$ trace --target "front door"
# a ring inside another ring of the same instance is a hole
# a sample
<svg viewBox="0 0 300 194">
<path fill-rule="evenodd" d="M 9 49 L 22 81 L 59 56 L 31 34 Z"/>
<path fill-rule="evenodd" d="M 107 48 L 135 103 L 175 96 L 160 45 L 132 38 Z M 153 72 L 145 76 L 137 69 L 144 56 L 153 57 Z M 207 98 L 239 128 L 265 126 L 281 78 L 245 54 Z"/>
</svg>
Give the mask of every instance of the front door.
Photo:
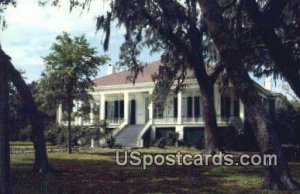
<svg viewBox="0 0 300 194">
<path fill-rule="evenodd" d="M 132 125 L 136 124 L 136 101 L 135 100 L 131 100 L 130 105 L 130 111 L 131 109 L 130 116 L 130 124 Z"/>
</svg>

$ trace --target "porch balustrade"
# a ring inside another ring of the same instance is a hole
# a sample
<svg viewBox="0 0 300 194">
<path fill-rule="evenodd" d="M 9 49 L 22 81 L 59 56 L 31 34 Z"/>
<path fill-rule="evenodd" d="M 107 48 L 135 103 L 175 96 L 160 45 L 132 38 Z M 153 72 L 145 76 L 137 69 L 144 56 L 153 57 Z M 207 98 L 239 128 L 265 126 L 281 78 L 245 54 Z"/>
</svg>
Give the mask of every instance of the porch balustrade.
<svg viewBox="0 0 300 194">
<path fill-rule="evenodd" d="M 153 123 L 156 124 L 173 124 L 177 123 L 177 118 L 171 117 L 163 117 L 159 118 L 157 117 L 158 118 L 154 118 Z"/>
<path fill-rule="evenodd" d="M 124 120 L 124 118 L 108 118 L 106 119 L 105 120 L 108 125 L 120 125 Z"/>
</svg>

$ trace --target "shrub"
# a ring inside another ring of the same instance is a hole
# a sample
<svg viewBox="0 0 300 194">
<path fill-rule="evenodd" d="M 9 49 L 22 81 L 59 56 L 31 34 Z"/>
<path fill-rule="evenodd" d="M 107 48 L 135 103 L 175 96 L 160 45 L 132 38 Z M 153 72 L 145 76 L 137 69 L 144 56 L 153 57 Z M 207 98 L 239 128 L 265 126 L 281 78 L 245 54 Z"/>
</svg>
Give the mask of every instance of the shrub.
<svg viewBox="0 0 300 194">
<path fill-rule="evenodd" d="M 203 149 L 204 147 L 204 140 L 202 137 L 201 140 L 200 139 L 196 145 L 196 149 Z"/>
<path fill-rule="evenodd" d="M 18 140 L 25 141 L 30 141 L 31 137 L 30 139 L 31 129 L 31 125 L 27 125 L 26 127 L 20 129 L 18 136 Z"/>
<path fill-rule="evenodd" d="M 164 148 L 166 145 L 166 140 L 163 138 L 161 138 L 157 140 L 154 144 L 156 146 L 160 148 Z"/>
<path fill-rule="evenodd" d="M 174 146 L 177 140 L 178 140 L 179 134 L 176 132 L 170 132 L 168 135 L 168 136 L 166 140 L 166 145 L 173 146 Z"/>
<path fill-rule="evenodd" d="M 107 138 L 106 141 L 109 148 L 113 148 L 115 145 L 115 138 L 111 136 Z"/>
</svg>

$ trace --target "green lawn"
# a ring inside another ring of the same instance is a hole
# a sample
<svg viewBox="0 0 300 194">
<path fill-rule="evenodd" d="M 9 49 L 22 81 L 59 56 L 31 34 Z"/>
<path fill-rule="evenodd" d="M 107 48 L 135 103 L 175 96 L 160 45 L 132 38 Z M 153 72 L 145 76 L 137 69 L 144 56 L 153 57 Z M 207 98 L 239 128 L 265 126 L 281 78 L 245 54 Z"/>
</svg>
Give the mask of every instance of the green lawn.
<svg viewBox="0 0 300 194">
<path fill-rule="evenodd" d="M 10 148 L 13 149 L 18 149 L 22 150 L 27 149 L 33 149 L 33 143 L 29 141 L 11 141 L 10 144 Z M 46 143 L 48 149 L 49 148 L 53 148 L 58 147 L 49 143 Z"/>
<path fill-rule="evenodd" d="M 123 167 L 117 166 L 115 162 L 115 150 L 109 149 L 103 149 L 90 153 L 75 153 L 71 155 L 64 153 L 55 153 L 49 154 L 51 164 L 61 172 L 44 177 L 36 174 L 31 171 L 33 160 L 33 154 L 15 155 L 14 153 L 11 157 L 12 165 L 12 180 L 14 193 L 93 193 L 201 193 L 252 193 L 269 192 L 261 189 L 263 179 L 261 177 L 263 173 L 260 167 L 240 167 L 236 166 L 228 167 L 222 166 L 216 167 L 208 166 L 204 167 L 186 166 L 152 166 L 144 170 L 140 167 L 127 166 Z M 153 148 L 139 150 L 145 153 L 175 153 L 178 151 L 173 148 L 164 149 Z M 292 172 L 296 179 L 300 181 L 300 163 L 291 163 Z M 199 152 L 195 150 L 184 149 L 184 152 L 189 152 L 195 154 Z"/>
</svg>

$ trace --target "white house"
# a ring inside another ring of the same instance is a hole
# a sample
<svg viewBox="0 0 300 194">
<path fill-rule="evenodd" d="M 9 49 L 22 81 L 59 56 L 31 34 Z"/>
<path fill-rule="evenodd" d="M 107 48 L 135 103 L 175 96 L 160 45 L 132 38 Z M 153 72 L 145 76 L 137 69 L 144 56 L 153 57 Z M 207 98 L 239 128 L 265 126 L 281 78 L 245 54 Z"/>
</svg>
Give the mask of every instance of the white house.
<svg viewBox="0 0 300 194">
<path fill-rule="evenodd" d="M 112 135 L 116 138 L 116 143 L 126 147 L 143 147 L 145 138 L 153 140 L 158 138 L 167 136 L 171 132 L 177 132 L 179 135 L 179 139 L 187 141 L 192 145 L 203 138 L 203 129 L 204 125 L 201 95 L 198 84 L 194 78 L 192 71 L 188 71 L 187 75 L 188 79 L 186 81 L 187 87 L 175 96 L 169 96 L 163 112 L 158 110 L 161 108 L 156 106 L 149 100 L 154 88 L 154 83 L 152 79 L 152 75 L 158 72 L 158 69 L 161 64 L 159 61 L 148 64 L 138 76 L 134 84 L 127 79 L 131 72 L 127 71 L 116 73 L 112 64 L 108 68 L 108 75 L 94 80 L 96 86 L 95 90 L 91 93 L 94 98 L 95 102 L 93 106 L 97 107 L 99 111 L 93 112 L 88 115 L 84 118 L 75 118 L 73 125 L 93 125 L 97 117 L 100 120 L 105 120 L 108 128 L 112 130 Z M 233 92 L 226 96 L 220 94 L 218 83 L 214 87 L 215 94 L 214 95 L 218 127 L 222 128 L 228 126 L 229 122 L 234 118 L 240 118 L 243 122 L 245 118 L 244 107 L 240 100 L 234 97 Z M 271 91 L 270 79 L 268 79 L 264 85 L 268 87 L 267 89 L 257 84 L 257 88 L 268 111 L 275 111 L 280 105 L 282 99 L 282 95 Z M 58 114 L 58 122 L 62 124 L 62 112 L 60 107 Z"/>
</svg>

